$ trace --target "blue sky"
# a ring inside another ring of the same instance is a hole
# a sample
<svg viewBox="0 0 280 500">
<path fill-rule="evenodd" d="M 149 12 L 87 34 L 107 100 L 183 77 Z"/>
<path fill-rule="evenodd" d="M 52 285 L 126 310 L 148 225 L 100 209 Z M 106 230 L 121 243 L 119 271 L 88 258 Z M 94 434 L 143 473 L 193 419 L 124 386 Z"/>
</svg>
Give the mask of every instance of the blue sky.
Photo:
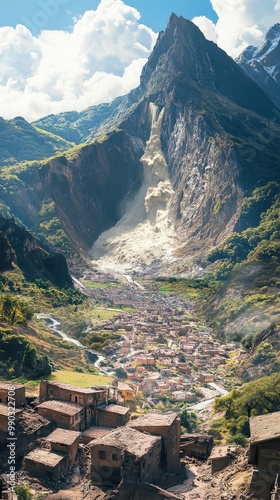
<svg viewBox="0 0 280 500">
<path fill-rule="evenodd" d="M 14 27 L 18 24 L 24 24 L 31 30 L 33 34 L 38 34 L 41 29 L 71 29 L 73 22 L 73 17 L 79 17 L 87 10 L 96 9 L 100 0 L 9 0 L 1 7 L 0 26 L 10 26 Z M 156 32 L 164 30 L 166 26 L 171 13 L 173 12 L 188 19 L 203 15 L 216 22 L 217 16 L 212 7 L 210 0 L 131 0 L 126 2 L 129 5 L 136 8 L 141 14 L 141 22 L 152 28 Z"/>
<path fill-rule="evenodd" d="M 235 59 L 248 45 L 260 46 L 269 28 L 280 19 L 280 0 L 239 0 L 236 8 L 237 0 L 8 0 L 1 5 L 0 22 L 0 115 L 7 119 L 19 115 L 31 121 L 52 113 L 74 110 L 81 111 L 89 106 L 112 101 L 115 97 L 126 94 L 139 85 L 141 71 L 151 53 L 159 31 L 164 30 L 172 12 L 191 20 L 200 28 L 206 38 L 214 42 Z"/>
</svg>

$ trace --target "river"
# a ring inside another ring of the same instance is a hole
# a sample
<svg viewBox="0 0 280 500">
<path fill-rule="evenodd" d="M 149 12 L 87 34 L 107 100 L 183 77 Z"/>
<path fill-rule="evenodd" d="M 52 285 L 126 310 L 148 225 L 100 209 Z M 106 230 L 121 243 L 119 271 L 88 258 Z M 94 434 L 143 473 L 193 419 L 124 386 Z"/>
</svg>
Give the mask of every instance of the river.
<svg viewBox="0 0 280 500">
<path fill-rule="evenodd" d="M 66 341 L 70 342 L 82 349 L 89 355 L 88 358 L 90 363 L 93 356 L 94 360 L 93 365 L 98 369 L 100 373 L 109 376 L 113 376 L 114 372 L 110 371 L 104 367 L 100 368 L 100 364 L 106 358 L 97 352 L 90 349 L 85 346 L 78 340 L 69 336 L 60 329 L 61 323 L 57 320 L 50 316 L 46 314 L 40 314 L 42 313 L 36 315 L 38 319 L 40 319 L 53 331 L 62 337 Z"/>
</svg>

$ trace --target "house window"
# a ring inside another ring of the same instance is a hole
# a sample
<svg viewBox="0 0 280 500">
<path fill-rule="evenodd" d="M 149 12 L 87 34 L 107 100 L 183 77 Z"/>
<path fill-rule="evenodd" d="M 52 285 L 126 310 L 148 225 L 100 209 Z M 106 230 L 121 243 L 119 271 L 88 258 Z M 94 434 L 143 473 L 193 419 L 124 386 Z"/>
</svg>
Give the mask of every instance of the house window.
<svg viewBox="0 0 280 500">
<path fill-rule="evenodd" d="M 118 461 L 118 457 L 116 453 L 113 453 L 112 456 L 112 460 L 114 461 Z"/>
<path fill-rule="evenodd" d="M 99 459 L 104 460 L 106 459 L 106 452 L 103 450 L 99 450 Z"/>
<path fill-rule="evenodd" d="M 76 395 L 75 397 L 75 403 L 79 402 L 78 401 L 78 397 Z"/>
<path fill-rule="evenodd" d="M 75 416 L 75 420 L 77 421 L 79 417 L 79 416 L 78 412 Z"/>
</svg>

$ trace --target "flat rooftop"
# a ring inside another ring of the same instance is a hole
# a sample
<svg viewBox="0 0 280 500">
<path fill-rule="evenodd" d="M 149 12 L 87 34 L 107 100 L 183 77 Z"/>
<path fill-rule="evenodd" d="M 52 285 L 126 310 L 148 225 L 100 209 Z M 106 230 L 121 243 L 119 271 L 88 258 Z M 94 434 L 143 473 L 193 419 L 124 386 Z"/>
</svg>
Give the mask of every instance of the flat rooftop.
<svg viewBox="0 0 280 500">
<path fill-rule="evenodd" d="M 9 390 L 10 387 L 12 387 L 16 389 L 23 388 L 25 389 L 25 386 L 22 384 L 8 383 L 4 382 L 0 382 L 0 390 L 2 389 Z"/>
<path fill-rule="evenodd" d="M 236 446 L 223 445 L 221 446 L 216 446 L 213 448 L 209 458 L 212 459 L 226 458 L 229 454 L 229 453 L 237 451 L 236 450 Z"/>
<path fill-rule="evenodd" d="M 127 426 L 135 428 L 148 426 L 149 427 L 167 427 L 171 426 L 178 416 L 178 414 L 174 413 L 160 414 L 162 413 L 147 413 L 142 415 L 136 419 L 129 422 L 128 422 Z"/>
<path fill-rule="evenodd" d="M 134 429 L 131 429 L 127 427 L 121 427 L 107 434 L 102 437 L 91 442 L 90 445 L 92 447 L 103 445 L 117 448 L 128 452 L 132 455 L 137 459 L 141 458 L 153 447 L 156 442 L 161 443 L 161 438 L 140 432 Z"/>
<path fill-rule="evenodd" d="M 271 413 L 250 418 L 250 425 L 251 443 L 256 443 L 275 439 L 280 438 L 280 411 Z"/>
<path fill-rule="evenodd" d="M 8 406 L 3 404 L 0 404 L 0 415 L 3 416 L 7 416 L 8 418 Z M 15 408 L 16 409 L 10 408 L 10 411 L 15 411 L 15 414 L 22 413 L 23 411 L 23 409 L 19 409 Z"/>
<path fill-rule="evenodd" d="M 43 449 L 36 449 L 27 454 L 25 458 L 32 461 L 40 464 L 44 466 L 53 467 L 55 467 L 61 462 L 65 459 L 65 455 L 58 452 L 53 452 Z"/>
<path fill-rule="evenodd" d="M 120 390 L 133 391 L 134 393 L 134 389 L 129 385 L 125 383 L 121 382 L 118 381 L 118 384 L 117 389 Z"/>
<path fill-rule="evenodd" d="M 50 400 L 51 401 L 46 401 L 38 405 L 37 408 L 40 409 L 40 408 L 54 411 L 59 413 L 66 414 L 72 416 L 84 409 L 84 407 L 76 403 L 66 402 L 62 401 Z"/>
<path fill-rule="evenodd" d="M 82 433 L 82 439 L 83 437 L 87 438 L 91 438 L 92 440 L 101 438 L 102 437 L 115 429 L 111 428 L 105 427 L 100 427 L 94 426 L 96 427 L 91 427 Z"/>
<path fill-rule="evenodd" d="M 126 415 L 130 410 L 130 408 L 115 404 L 111 404 L 105 407 L 98 410 L 100 411 L 104 411 L 109 413 L 113 413 L 122 415 Z"/>
<path fill-rule="evenodd" d="M 48 386 L 55 386 L 59 388 L 65 389 L 73 392 L 77 392 L 85 394 L 93 394 L 98 392 L 102 392 L 106 390 L 106 387 L 102 388 L 100 388 L 100 386 L 96 388 L 92 387 L 82 388 L 84 387 L 75 386 L 65 383 L 53 381 L 47 381 Z"/>
<path fill-rule="evenodd" d="M 52 443 L 56 443 L 68 445 L 72 445 L 80 436 L 80 432 L 62 429 L 58 428 L 50 434 L 46 439 L 48 442 Z"/>
</svg>

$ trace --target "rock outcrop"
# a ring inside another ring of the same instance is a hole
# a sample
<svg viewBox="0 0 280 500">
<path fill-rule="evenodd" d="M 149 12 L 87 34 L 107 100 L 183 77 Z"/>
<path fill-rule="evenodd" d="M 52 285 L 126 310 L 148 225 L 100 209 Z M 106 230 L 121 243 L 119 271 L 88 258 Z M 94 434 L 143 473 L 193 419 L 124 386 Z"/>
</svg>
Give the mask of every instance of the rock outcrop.
<svg viewBox="0 0 280 500">
<path fill-rule="evenodd" d="M 263 43 L 258 48 L 251 46 L 247 47 L 236 60 L 236 61 L 245 71 L 266 93 L 274 104 L 280 109 L 280 24 L 278 23 L 271 27 L 267 34 Z"/>
<path fill-rule="evenodd" d="M 4 271 L 11 268 L 14 263 L 19 266 L 26 278 L 31 280 L 38 279 L 48 280 L 58 286 L 73 286 L 71 278 L 69 274 L 66 261 L 63 255 L 59 254 L 51 254 L 42 248 L 40 246 L 34 237 L 25 229 L 16 224 L 13 219 L 7 219 L 0 215 L 0 271 Z"/>
</svg>

